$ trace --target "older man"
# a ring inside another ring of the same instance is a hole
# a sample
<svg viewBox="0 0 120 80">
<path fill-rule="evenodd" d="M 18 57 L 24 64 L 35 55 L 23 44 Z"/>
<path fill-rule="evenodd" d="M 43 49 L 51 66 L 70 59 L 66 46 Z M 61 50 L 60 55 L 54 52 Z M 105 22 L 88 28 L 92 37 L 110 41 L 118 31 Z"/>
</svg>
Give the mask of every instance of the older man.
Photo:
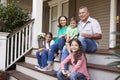
<svg viewBox="0 0 120 80">
<path fill-rule="evenodd" d="M 99 22 L 95 19 L 90 17 L 88 8 L 85 6 L 81 7 L 79 9 L 79 18 L 80 20 L 78 24 L 79 34 L 78 40 L 79 39 L 81 41 L 83 50 L 85 52 L 95 52 L 97 49 L 97 45 L 98 39 L 101 39 L 102 37 L 102 33 L 101 28 Z"/>
</svg>

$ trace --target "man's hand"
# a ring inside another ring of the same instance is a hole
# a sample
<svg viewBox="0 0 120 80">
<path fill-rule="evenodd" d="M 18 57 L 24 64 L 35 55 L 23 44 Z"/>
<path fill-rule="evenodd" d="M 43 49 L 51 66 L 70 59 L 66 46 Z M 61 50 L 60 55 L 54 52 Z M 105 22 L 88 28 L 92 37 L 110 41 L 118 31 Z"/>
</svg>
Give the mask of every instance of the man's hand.
<svg viewBox="0 0 120 80">
<path fill-rule="evenodd" d="M 94 34 L 89 34 L 83 33 L 80 35 L 86 38 L 90 38 L 96 40 L 101 39 L 102 38 L 102 34 L 96 34 L 98 33 Z"/>
<path fill-rule="evenodd" d="M 86 38 L 92 38 L 93 36 L 94 35 L 90 34 L 83 33 L 80 35 Z"/>
</svg>

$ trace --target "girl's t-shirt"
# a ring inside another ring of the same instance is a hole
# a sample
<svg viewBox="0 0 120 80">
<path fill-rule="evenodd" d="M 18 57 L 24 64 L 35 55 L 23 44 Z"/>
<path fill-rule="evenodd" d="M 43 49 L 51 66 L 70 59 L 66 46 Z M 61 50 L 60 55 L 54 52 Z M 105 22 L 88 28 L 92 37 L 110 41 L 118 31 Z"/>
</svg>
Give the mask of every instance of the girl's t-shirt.
<svg viewBox="0 0 120 80">
<path fill-rule="evenodd" d="M 51 40 L 49 45 L 46 41 L 45 44 L 46 49 L 49 49 L 51 45 L 52 45 L 56 42 L 53 40 Z"/>
<path fill-rule="evenodd" d="M 66 30 L 68 26 L 64 26 L 66 27 L 60 28 L 58 29 L 57 38 L 55 39 L 55 43 L 57 43 L 60 36 L 66 34 Z"/>
<path fill-rule="evenodd" d="M 78 72 L 84 74 L 86 76 L 87 80 L 90 80 L 90 77 L 87 70 L 87 64 L 86 59 L 84 53 L 82 53 L 82 55 L 79 60 L 78 60 L 76 64 L 74 62 L 74 56 L 71 52 L 71 55 L 70 53 L 68 57 L 67 55 L 67 58 L 63 61 L 61 63 L 61 69 L 64 69 L 64 65 L 68 63 L 69 62 L 71 62 L 72 67 L 71 72 Z"/>
</svg>

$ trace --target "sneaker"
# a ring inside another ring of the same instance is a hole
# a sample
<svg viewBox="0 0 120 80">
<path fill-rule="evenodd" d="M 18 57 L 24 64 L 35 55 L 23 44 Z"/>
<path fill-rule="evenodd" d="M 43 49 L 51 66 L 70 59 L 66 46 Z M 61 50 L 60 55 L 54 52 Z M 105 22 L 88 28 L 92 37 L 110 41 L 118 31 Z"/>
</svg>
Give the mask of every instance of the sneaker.
<svg viewBox="0 0 120 80">
<path fill-rule="evenodd" d="M 39 70 L 43 68 L 44 67 L 40 67 L 39 65 L 35 66 L 35 68 Z"/>
<path fill-rule="evenodd" d="M 45 67 L 42 69 L 39 70 L 43 71 L 53 71 L 53 68 L 51 67 L 45 66 L 47 67 Z"/>
<path fill-rule="evenodd" d="M 54 61 L 60 61 L 60 58 L 59 57 L 55 57 Z"/>
</svg>

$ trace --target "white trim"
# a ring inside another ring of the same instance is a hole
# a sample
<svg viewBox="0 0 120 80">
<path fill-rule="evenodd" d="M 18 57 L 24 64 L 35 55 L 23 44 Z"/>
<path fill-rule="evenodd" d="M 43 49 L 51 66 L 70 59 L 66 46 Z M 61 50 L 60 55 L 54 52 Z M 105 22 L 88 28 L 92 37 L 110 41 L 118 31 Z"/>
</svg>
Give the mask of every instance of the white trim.
<svg viewBox="0 0 120 80">
<path fill-rule="evenodd" d="M 110 33 L 108 34 L 110 34 L 109 38 L 110 36 L 109 41 L 109 48 L 114 48 L 116 45 L 116 35 L 112 34 L 111 33 L 111 32 L 115 32 L 116 30 L 116 11 L 117 13 L 116 9 L 117 10 L 116 6 L 117 2 L 117 0 L 111 0 L 110 9 Z"/>
<path fill-rule="evenodd" d="M 53 1 L 49 1 L 48 4 L 51 8 L 52 7 L 62 3 L 68 2 L 70 0 L 51 0 Z"/>
</svg>

